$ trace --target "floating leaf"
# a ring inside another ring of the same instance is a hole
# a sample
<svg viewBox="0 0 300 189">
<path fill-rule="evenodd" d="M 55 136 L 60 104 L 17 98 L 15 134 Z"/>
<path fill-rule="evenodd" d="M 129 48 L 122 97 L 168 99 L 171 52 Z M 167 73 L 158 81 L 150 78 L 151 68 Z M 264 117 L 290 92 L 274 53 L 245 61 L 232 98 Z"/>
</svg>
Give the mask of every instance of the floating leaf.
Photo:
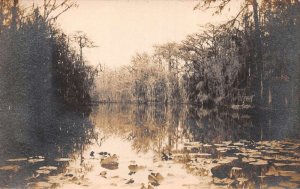
<svg viewBox="0 0 300 189">
<path fill-rule="evenodd" d="M 27 158 L 17 158 L 13 159 L 9 159 L 5 161 L 12 162 L 16 162 L 23 161 L 27 161 Z"/>
<path fill-rule="evenodd" d="M 60 162 L 67 162 L 73 160 L 69 158 L 57 158 L 59 159 L 55 159 L 55 161 Z"/>
<path fill-rule="evenodd" d="M 0 167 L 0 171 L 7 171 L 18 172 L 20 170 L 20 166 L 16 165 L 5 165 L 7 166 L 2 166 Z"/>
<path fill-rule="evenodd" d="M 251 162 L 250 164 L 252 165 L 259 166 L 268 165 L 268 162 L 264 160 L 259 160 L 255 162 Z"/>
</svg>

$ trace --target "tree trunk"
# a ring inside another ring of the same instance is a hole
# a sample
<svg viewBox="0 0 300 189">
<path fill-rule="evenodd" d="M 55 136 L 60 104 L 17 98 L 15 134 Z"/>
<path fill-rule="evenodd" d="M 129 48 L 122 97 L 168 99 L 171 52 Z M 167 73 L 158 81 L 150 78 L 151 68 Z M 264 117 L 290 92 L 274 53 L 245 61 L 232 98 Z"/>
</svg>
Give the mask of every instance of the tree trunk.
<svg viewBox="0 0 300 189">
<path fill-rule="evenodd" d="M 17 26 L 17 12 L 18 0 L 14 0 L 14 4 L 12 8 L 12 24 L 11 22 L 12 25 L 11 26 L 13 30 L 16 30 Z"/>
<path fill-rule="evenodd" d="M 4 17 L 4 12 L 3 14 L 4 10 L 4 0 L 1 0 L 0 3 L 0 33 L 1 35 L 3 25 Z"/>
<path fill-rule="evenodd" d="M 263 78 L 263 70 L 262 51 L 261 33 L 260 26 L 258 12 L 258 5 L 257 0 L 253 0 L 252 2 L 253 10 L 253 16 L 255 28 L 255 50 L 256 57 L 257 78 L 256 83 L 257 85 L 259 81 L 259 85 L 257 94 L 260 94 L 259 103 L 261 106 L 263 103 L 263 95 L 264 91 Z"/>
</svg>

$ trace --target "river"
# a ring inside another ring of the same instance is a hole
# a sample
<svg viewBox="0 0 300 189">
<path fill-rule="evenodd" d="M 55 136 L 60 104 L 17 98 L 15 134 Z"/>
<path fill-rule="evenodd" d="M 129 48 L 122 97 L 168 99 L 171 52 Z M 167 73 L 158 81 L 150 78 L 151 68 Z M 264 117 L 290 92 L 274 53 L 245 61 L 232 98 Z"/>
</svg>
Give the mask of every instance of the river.
<svg viewBox="0 0 300 189">
<path fill-rule="evenodd" d="M 216 110 L 205 110 L 185 105 L 178 106 L 101 104 L 93 107 L 92 113 L 88 116 L 81 113 L 67 113 L 61 117 L 60 125 L 56 125 L 49 128 L 25 128 L 18 126 L 1 124 L 0 142 L 0 188 L 136 188 L 140 189 L 163 188 L 300 188 L 300 154 L 299 123 L 293 112 L 260 113 L 241 113 Z"/>
</svg>

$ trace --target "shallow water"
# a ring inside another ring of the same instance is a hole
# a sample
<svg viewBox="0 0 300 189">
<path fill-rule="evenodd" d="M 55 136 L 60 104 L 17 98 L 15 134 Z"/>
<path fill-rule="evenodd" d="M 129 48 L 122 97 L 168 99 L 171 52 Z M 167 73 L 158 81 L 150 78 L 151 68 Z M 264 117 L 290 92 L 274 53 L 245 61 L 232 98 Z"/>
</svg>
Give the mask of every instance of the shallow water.
<svg viewBox="0 0 300 189">
<path fill-rule="evenodd" d="M 6 134 L 0 134 L 1 143 L 0 158 L 0 188 L 300 188 L 300 144 L 297 124 L 293 124 L 293 117 L 285 115 L 286 113 L 257 115 L 248 113 L 237 113 L 213 110 L 200 110 L 193 107 L 183 106 L 177 107 L 167 106 L 137 106 L 101 105 L 94 108 L 93 113 L 87 118 L 74 114 L 65 115 L 61 119 L 61 125 L 53 128 L 45 128 L 39 132 L 19 127 L 10 128 L 4 127 L 0 129 Z"/>
</svg>

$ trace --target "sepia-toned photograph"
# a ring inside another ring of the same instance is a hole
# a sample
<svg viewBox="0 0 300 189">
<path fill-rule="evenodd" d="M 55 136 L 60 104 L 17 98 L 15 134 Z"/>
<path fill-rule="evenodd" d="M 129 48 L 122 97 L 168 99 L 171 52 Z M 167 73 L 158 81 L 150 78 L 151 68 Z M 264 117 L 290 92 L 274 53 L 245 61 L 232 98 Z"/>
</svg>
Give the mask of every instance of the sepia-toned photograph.
<svg viewBox="0 0 300 189">
<path fill-rule="evenodd" d="M 300 189 L 300 0 L 0 0 L 0 189 Z"/>
</svg>

